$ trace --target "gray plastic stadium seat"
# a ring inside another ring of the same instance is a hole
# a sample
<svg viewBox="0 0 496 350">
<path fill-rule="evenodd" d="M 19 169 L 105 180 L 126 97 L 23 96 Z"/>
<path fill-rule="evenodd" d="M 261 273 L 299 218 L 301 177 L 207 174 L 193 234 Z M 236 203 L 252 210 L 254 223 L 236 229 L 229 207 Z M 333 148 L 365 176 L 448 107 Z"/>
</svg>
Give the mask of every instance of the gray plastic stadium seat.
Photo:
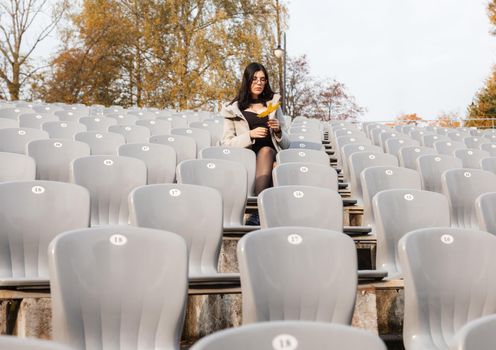
<svg viewBox="0 0 496 350">
<path fill-rule="evenodd" d="M 163 120 L 168 122 L 171 126 L 171 128 L 187 128 L 188 126 L 188 120 L 185 118 L 184 118 L 177 116 L 172 116 L 164 117 L 160 116 L 156 118 L 158 119 L 156 120 Z"/>
<path fill-rule="evenodd" d="M 129 144 L 132 143 L 147 143 L 151 135 L 150 131 L 147 127 L 143 126 L 131 125 L 114 125 L 109 127 L 109 132 L 120 134 L 125 137 L 125 142 Z"/>
<path fill-rule="evenodd" d="M 462 142 L 456 141 L 439 141 L 434 143 L 434 149 L 440 154 L 450 155 L 452 156 L 454 155 L 454 151 L 458 149 L 467 149 L 466 145 Z"/>
<path fill-rule="evenodd" d="M 395 167 L 398 165 L 398 161 L 396 157 L 390 154 L 367 152 L 355 152 L 349 156 L 349 165 L 351 185 L 351 197 L 357 200 L 358 204 L 363 204 L 363 195 L 360 175 L 363 170 L 369 167 L 378 166 L 391 166 Z"/>
<path fill-rule="evenodd" d="M 59 120 L 62 121 L 70 122 L 74 122 L 78 123 L 80 117 L 88 116 L 88 111 L 85 112 L 81 111 L 75 111 L 73 110 L 67 111 L 63 110 L 65 111 L 58 111 L 54 112 L 54 115 L 58 116 Z"/>
<path fill-rule="evenodd" d="M 437 135 L 435 132 L 426 130 L 423 128 L 418 128 L 410 132 L 410 137 L 415 140 L 416 140 L 422 144 L 423 140 L 424 137 L 428 135 Z"/>
<path fill-rule="evenodd" d="M 489 232 L 496 235 L 496 215 L 494 208 L 496 208 L 496 192 L 487 192 L 480 195 L 475 201 L 475 210 L 480 229 L 484 231 Z"/>
<path fill-rule="evenodd" d="M 200 151 L 199 158 L 202 159 L 221 159 L 240 162 L 244 165 L 247 171 L 248 181 L 248 192 L 249 196 L 254 196 L 255 184 L 256 160 L 256 155 L 252 150 L 244 148 L 236 147 L 228 147 L 218 146 L 216 147 L 211 147 L 205 148 Z"/>
<path fill-rule="evenodd" d="M 286 321 L 280 322 L 274 321 L 253 324 L 214 333 L 199 340 L 190 350 L 250 350 L 273 349 L 324 350 L 328 349 L 353 350 L 361 349 L 374 350 L 387 350 L 380 338 L 367 331 L 343 325 L 318 322 L 294 321 Z"/>
<path fill-rule="evenodd" d="M 34 111 L 30 108 L 19 108 L 15 107 L 17 108 L 4 108 L 0 109 L 0 118 L 4 118 L 16 120 L 18 121 L 18 117 L 20 114 L 27 113 L 31 113 Z"/>
<path fill-rule="evenodd" d="M 3 118 L 0 117 L 0 129 L 11 128 L 18 128 L 19 126 L 19 122 L 13 119 Z"/>
<path fill-rule="evenodd" d="M 23 338 L 15 336 L 0 336 L 0 349 L 11 350 L 74 350 L 73 348 L 60 344 L 51 341 L 35 339 Z"/>
<path fill-rule="evenodd" d="M 471 321 L 464 325 L 456 334 L 450 350 L 492 350 L 496 349 L 496 315 L 488 315 Z"/>
<path fill-rule="evenodd" d="M 452 169 L 463 168 L 462 161 L 458 158 L 448 155 L 440 154 L 438 155 L 424 155 L 417 158 L 417 169 L 421 177 L 422 183 L 422 187 L 424 190 L 442 193 L 442 187 L 441 176 L 444 171 Z"/>
<path fill-rule="evenodd" d="M 422 137 L 422 145 L 426 147 L 430 147 L 432 148 L 434 147 L 434 143 L 440 141 L 444 141 L 448 142 L 452 140 L 446 136 L 442 136 L 437 134 L 427 134 Z"/>
<path fill-rule="evenodd" d="M 197 150 L 196 141 L 191 137 L 184 136 L 180 135 L 158 135 L 150 137 L 150 143 L 156 143 L 170 146 L 174 148 L 176 152 L 176 160 L 178 164 L 184 160 L 196 159 L 197 155 Z"/>
<path fill-rule="evenodd" d="M 420 146 L 420 143 L 416 140 L 411 139 L 407 137 L 402 137 L 400 138 L 393 138 L 386 140 L 386 144 L 385 148 L 386 152 L 393 155 L 398 157 L 399 155 L 399 151 L 402 147 L 411 146 Z"/>
<path fill-rule="evenodd" d="M 282 164 L 292 162 L 299 162 L 316 163 L 324 165 L 330 166 L 330 162 L 329 157 L 325 151 L 319 150 L 311 150 L 307 149 L 303 150 L 299 149 L 286 149 L 278 152 L 276 156 L 276 160 L 278 164 Z"/>
<path fill-rule="evenodd" d="M 450 212 L 448 200 L 444 195 L 428 191 L 424 191 L 411 189 L 392 189 L 379 192 L 373 197 L 373 210 L 375 215 L 377 243 L 377 256 L 376 265 L 378 269 L 384 270 L 388 271 L 388 278 L 393 279 L 397 278 L 401 276 L 401 268 L 398 258 L 398 243 L 401 238 L 409 232 L 417 229 L 435 227 L 450 227 Z"/>
<path fill-rule="evenodd" d="M 21 114 L 19 117 L 19 125 L 21 128 L 25 128 L 42 129 L 42 124 L 46 122 L 50 122 L 59 121 L 59 117 L 49 114 L 25 113 L 27 114 Z"/>
<path fill-rule="evenodd" d="M 27 150 L 27 144 L 33 140 L 44 139 L 48 139 L 49 137 L 48 133 L 44 131 L 36 129 L 26 128 L 8 128 L 4 129 L 0 129 L 0 152 L 9 152 L 13 153 L 26 154 Z"/>
<path fill-rule="evenodd" d="M 91 225 L 128 224 L 128 195 L 135 188 L 146 184 L 147 178 L 147 172 L 145 163 L 139 159 L 127 157 L 113 156 L 90 156 L 76 159 L 72 164 L 71 171 L 71 182 L 78 184 L 85 187 L 90 191 L 91 197 Z"/>
<path fill-rule="evenodd" d="M 300 185 L 307 186 L 312 186 L 326 188 L 331 190 L 338 191 L 338 176 L 336 171 L 332 167 L 314 163 L 305 163 L 290 163 L 280 164 L 272 170 L 273 183 L 275 187 L 280 186 Z"/>
<path fill-rule="evenodd" d="M 322 139 L 322 135 L 320 130 L 318 130 L 307 128 L 309 129 L 303 129 L 308 131 L 304 132 L 294 132 L 289 134 L 289 141 L 291 142 L 306 141 L 316 143 L 321 143 Z"/>
<path fill-rule="evenodd" d="M 196 154 L 199 154 L 202 149 L 206 148 L 211 146 L 211 136 L 209 131 L 207 130 L 196 128 L 174 128 L 170 131 L 172 135 L 180 135 L 192 138 L 196 141 Z"/>
<path fill-rule="evenodd" d="M 118 155 L 140 159 L 146 164 L 147 170 L 147 184 L 170 183 L 175 182 L 176 172 L 176 152 L 173 147 L 160 144 L 138 143 L 126 144 L 119 147 L 118 151 Z"/>
<path fill-rule="evenodd" d="M 380 145 L 379 146 L 383 149 L 381 150 L 386 151 L 386 143 L 388 139 L 398 138 L 406 135 L 403 134 L 395 131 L 386 131 L 379 134 L 379 141 Z"/>
<path fill-rule="evenodd" d="M 42 125 L 43 130 L 49 133 L 50 138 L 74 140 L 74 136 L 78 133 L 87 131 L 86 126 L 77 122 L 63 121 L 56 121 L 52 122 L 47 122 Z"/>
<path fill-rule="evenodd" d="M 395 132 L 395 130 L 391 128 L 387 127 L 383 125 L 381 128 L 373 129 L 370 132 L 370 139 L 372 140 L 372 144 L 379 146 L 381 146 L 380 137 L 381 134 L 387 132 Z"/>
<path fill-rule="evenodd" d="M 322 143 L 318 143 L 306 141 L 294 141 L 296 142 L 291 142 L 289 146 L 289 149 L 305 149 L 318 150 L 322 150 L 324 149 L 324 145 L 323 147 Z"/>
<path fill-rule="evenodd" d="M 117 125 L 136 125 L 136 123 L 139 119 L 138 116 L 132 114 L 116 113 L 109 113 L 111 114 L 106 114 L 105 117 L 112 118 L 116 120 L 117 121 Z"/>
<path fill-rule="evenodd" d="M 141 120 L 137 120 L 136 125 L 140 126 L 144 126 L 146 127 L 150 130 L 151 136 L 162 135 L 166 135 L 170 134 L 171 128 L 171 123 L 165 120 L 157 119 L 145 119 Z"/>
<path fill-rule="evenodd" d="M 48 264 L 47 251 L 50 241 L 61 232 L 72 229 L 88 227 L 89 223 L 90 200 L 88 191 L 83 187 L 72 184 L 50 181 L 20 181 L 0 184 L 0 198 L 4 199 L 0 203 L 0 284 L 4 286 L 14 285 L 35 285 L 41 282 L 46 285 L 48 281 Z"/>
<path fill-rule="evenodd" d="M 243 226 L 243 218 L 245 210 L 248 190 L 247 185 L 247 172 L 245 167 L 241 162 L 219 159 L 198 159 L 184 161 L 179 164 L 177 170 L 177 179 L 178 183 L 193 184 L 215 188 L 221 193 L 223 201 L 223 211 L 224 227 L 238 227 Z"/>
<path fill-rule="evenodd" d="M 70 182 L 70 165 L 73 160 L 80 157 L 90 156 L 90 147 L 85 143 L 77 141 L 58 139 L 48 139 L 46 140 L 37 140 L 33 141 L 28 144 L 28 155 L 32 157 L 36 163 L 36 179 L 41 180 L 45 180 L 66 182 Z"/>
<path fill-rule="evenodd" d="M 125 139 L 122 135 L 114 133 L 107 132 L 89 131 L 77 133 L 74 137 L 75 141 L 80 141 L 86 143 L 90 146 L 92 156 L 93 155 L 117 155 L 118 150 L 119 146 L 125 144 Z"/>
<path fill-rule="evenodd" d="M 494 267 L 496 263 L 496 238 L 489 233 L 475 230 L 446 228 L 432 228 L 413 231 L 402 238 L 399 243 L 399 256 L 405 282 L 405 305 L 403 339 L 406 350 L 448 349 L 457 331 L 467 322 L 485 315 L 496 313 L 496 271 Z"/>
<path fill-rule="evenodd" d="M 130 194 L 130 221 L 132 225 L 169 231 L 178 234 L 183 237 L 188 247 L 189 259 L 189 274 L 190 278 L 219 275 L 217 269 L 223 231 L 223 224 L 222 215 L 223 211 L 221 194 L 211 187 L 182 184 L 161 184 L 159 185 L 150 185 L 137 188 Z"/>
<path fill-rule="evenodd" d="M 491 157 L 495 157 L 496 155 L 496 143 L 490 142 L 492 143 L 482 144 L 480 147 L 480 149 L 489 153 Z"/>
<path fill-rule="evenodd" d="M 33 158 L 22 154 L 6 152 L 0 152 L 0 182 L 17 181 L 22 181 L 35 180 L 36 174 L 36 164 Z"/>
<path fill-rule="evenodd" d="M 350 324 L 354 308 L 357 284 L 357 258 L 355 245 L 350 237 L 340 232 L 313 228 L 293 227 L 281 227 L 250 232 L 238 242 L 237 252 L 241 277 L 243 324 L 258 322 L 282 320 L 300 320 L 329 322 L 341 324 Z"/>
<path fill-rule="evenodd" d="M 258 206 L 261 228 L 267 228 L 285 226 L 291 226 L 310 227 L 326 229 L 343 232 L 343 204 L 341 196 L 334 190 L 311 186 L 292 185 L 294 186 L 281 186 L 266 189 L 259 194 L 258 199 Z"/>
<path fill-rule="evenodd" d="M 417 160 L 419 156 L 430 154 L 435 154 L 437 153 L 433 148 L 421 146 L 406 146 L 408 147 L 403 147 L 399 149 L 398 155 L 400 166 L 408 168 L 415 170 L 417 169 Z"/>
<path fill-rule="evenodd" d="M 117 121 L 113 118 L 101 117 L 83 117 L 79 118 L 79 123 L 86 125 L 88 131 L 93 131 L 101 133 L 107 132 L 109 127 L 112 125 L 117 125 Z"/>
<path fill-rule="evenodd" d="M 349 144 L 342 147 L 341 151 L 342 157 L 342 173 L 344 179 L 349 180 L 350 178 L 349 161 L 350 163 L 349 156 L 356 152 L 363 152 L 384 153 L 380 146 L 371 145 L 353 144 Z"/>
<path fill-rule="evenodd" d="M 375 195 L 381 191 L 392 189 L 410 189 L 421 190 L 421 180 L 418 172 L 408 168 L 385 166 L 373 166 L 365 169 L 360 173 L 360 178 L 363 194 L 363 203 L 364 211 L 363 224 L 374 228 L 375 224 L 372 202 Z"/>
<path fill-rule="evenodd" d="M 52 298 L 53 330 L 54 340 L 67 344 L 79 350 L 132 349 L 179 350 L 179 342 L 184 318 L 188 284 L 187 275 L 187 249 L 184 240 L 177 235 L 169 232 L 135 227 L 111 226 L 107 227 L 69 231 L 58 236 L 50 245 L 50 275 Z"/>
<path fill-rule="evenodd" d="M 462 130 L 455 130 L 451 132 L 448 132 L 447 136 L 450 138 L 451 138 L 451 140 L 459 142 L 463 142 L 463 139 L 471 136 L 469 132 L 466 132 Z"/>
<path fill-rule="evenodd" d="M 452 227 L 479 229 L 475 211 L 475 200 L 480 195 L 489 192 L 496 192 L 496 175 L 490 172 L 476 169 L 454 169 L 445 171 L 442 175 L 442 182 L 443 192 L 448 198 L 450 202 Z"/>
<path fill-rule="evenodd" d="M 490 154 L 488 152 L 477 149 L 471 148 L 465 149 L 459 149 L 454 151 L 454 155 L 461 160 L 464 168 L 481 169 L 481 160 L 484 158 L 490 157 Z"/>
<path fill-rule="evenodd" d="M 211 146 L 218 146 L 222 138 L 223 130 L 223 124 L 220 120 L 216 119 L 206 119 L 206 120 L 194 122 L 189 123 L 189 127 L 194 128 L 203 129 L 209 132 L 211 137 Z"/>
<path fill-rule="evenodd" d="M 487 171 L 489 171 L 495 174 L 496 174 L 496 157 L 492 156 L 490 157 L 484 158 L 480 160 L 480 169 Z"/>
<path fill-rule="evenodd" d="M 484 144 L 491 143 L 491 141 L 490 140 L 483 137 L 478 137 L 470 136 L 472 137 L 467 137 L 463 139 L 463 141 L 467 147 L 468 148 L 473 148 L 480 149 L 480 146 Z"/>
<path fill-rule="evenodd" d="M 338 164 L 342 165 L 342 149 L 345 145 L 352 144 L 372 145 L 373 144 L 370 139 L 369 139 L 365 137 L 345 136 L 340 137 L 336 138 L 335 149 L 336 150 L 335 155 L 338 161 Z"/>
</svg>

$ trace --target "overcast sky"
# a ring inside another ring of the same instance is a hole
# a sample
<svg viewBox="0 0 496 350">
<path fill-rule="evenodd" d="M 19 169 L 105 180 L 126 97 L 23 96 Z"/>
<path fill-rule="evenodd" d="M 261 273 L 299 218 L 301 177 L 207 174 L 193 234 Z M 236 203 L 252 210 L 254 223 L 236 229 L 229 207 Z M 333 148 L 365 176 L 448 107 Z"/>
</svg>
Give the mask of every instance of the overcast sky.
<svg viewBox="0 0 496 350">
<path fill-rule="evenodd" d="M 368 109 L 364 119 L 371 120 L 390 120 L 402 113 L 417 113 L 425 119 L 435 119 L 441 111 L 456 112 L 463 116 L 475 93 L 484 83 L 496 61 L 496 37 L 490 35 L 490 26 L 486 12 L 486 0 L 291 0 L 289 4 L 290 16 L 289 29 L 287 33 L 287 49 L 290 56 L 307 54 L 313 76 L 335 78 L 347 85 L 349 92 L 355 96 L 360 104 Z"/>
</svg>

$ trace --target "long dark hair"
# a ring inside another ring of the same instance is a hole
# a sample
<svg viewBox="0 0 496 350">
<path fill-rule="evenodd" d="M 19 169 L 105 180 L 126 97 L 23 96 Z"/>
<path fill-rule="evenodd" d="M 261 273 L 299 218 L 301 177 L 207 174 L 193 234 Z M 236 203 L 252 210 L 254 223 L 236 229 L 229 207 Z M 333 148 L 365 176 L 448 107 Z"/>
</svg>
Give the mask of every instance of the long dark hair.
<svg viewBox="0 0 496 350">
<path fill-rule="evenodd" d="M 258 98 L 259 102 L 266 102 L 272 100 L 274 93 L 270 87 L 269 78 L 268 74 L 264 66 L 260 63 L 252 62 L 246 67 L 244 71 L 240 88 L 237 95 L 231 103 L 231 104 L 237 101 L 239 109 L 242 111 L 248 108 L 250 104 L 254 102 L 250 95 L 252 81 L 256 72 L 261 71 L 264 73 L 266 79 L 266 83 L 262 92 Z"/>
</svg>

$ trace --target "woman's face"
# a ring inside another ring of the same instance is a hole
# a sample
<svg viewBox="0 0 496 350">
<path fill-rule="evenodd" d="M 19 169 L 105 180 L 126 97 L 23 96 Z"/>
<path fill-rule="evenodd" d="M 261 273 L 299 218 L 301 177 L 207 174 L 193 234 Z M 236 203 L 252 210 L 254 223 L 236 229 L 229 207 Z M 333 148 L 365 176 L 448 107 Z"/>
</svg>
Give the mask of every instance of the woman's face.
<svg viewBox="0 0 496 350">
<path fill-rule="evenodd" d="M 254 75 L 251 84 L 251 88 L 250 92 L 252 96 L 252 98 L 258 98 L 263 91 L 266 83 L 266 77 L 263 71 L 257 71 Z"/>
</svg>

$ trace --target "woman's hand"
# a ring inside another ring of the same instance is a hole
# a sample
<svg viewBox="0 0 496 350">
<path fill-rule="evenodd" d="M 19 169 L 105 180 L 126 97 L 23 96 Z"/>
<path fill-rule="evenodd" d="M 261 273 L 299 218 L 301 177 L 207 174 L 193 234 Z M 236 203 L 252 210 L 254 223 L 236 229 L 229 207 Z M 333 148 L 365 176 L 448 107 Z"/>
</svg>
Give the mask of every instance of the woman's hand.
<svg viewBox="0 0 496 350">
<path fill-rule="evenodd" d="M 266 137 L 268 133 L 268 129 L 264 127 L 258 127 L 250 131 L 250 137 L 253 139 Z"/>
<path fill-rule="evenodd" d="M 276 119 L 269 119 L 267 125 L 268 123 L 269 128 L 273 130 L 275 133 L 279 134 L 281 131 L 279 121 Z"/>
</svg>

